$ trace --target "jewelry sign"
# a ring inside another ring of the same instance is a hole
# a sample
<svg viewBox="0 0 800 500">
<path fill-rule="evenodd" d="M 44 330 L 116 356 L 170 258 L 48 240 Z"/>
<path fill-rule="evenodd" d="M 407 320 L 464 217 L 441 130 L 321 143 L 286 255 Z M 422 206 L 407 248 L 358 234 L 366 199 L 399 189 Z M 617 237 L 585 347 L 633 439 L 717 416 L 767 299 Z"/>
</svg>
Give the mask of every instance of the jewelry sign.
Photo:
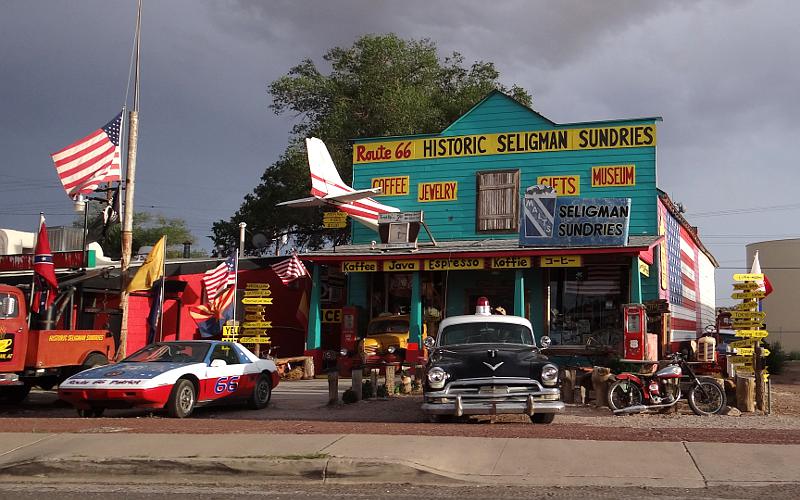
<svg viewBox="0 0 800 500">
<path fill-rule="evenodd" d="M 524 246 L 621 246 L 627 244 L 631 202 L 630 198 L 560 198 L 553 187 L 545 185 L 536 185 L 527 188 L 523 199 L 522 222 L 520 226 L 520 244 Z"/>
</svg>

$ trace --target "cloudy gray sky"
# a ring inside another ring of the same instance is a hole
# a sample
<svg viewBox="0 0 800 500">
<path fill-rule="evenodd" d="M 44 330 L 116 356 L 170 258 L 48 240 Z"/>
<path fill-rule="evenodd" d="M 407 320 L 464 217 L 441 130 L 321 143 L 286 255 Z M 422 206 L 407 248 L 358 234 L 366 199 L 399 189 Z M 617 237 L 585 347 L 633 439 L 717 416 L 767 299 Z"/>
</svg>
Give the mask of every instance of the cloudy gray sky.
<svg viewBox="0 0 800 500">
<path fill-rule="evenodd" d="M 201 245 L 208 249 L 211 222 L 231 216 L 267 166 L 283 151 L 292 117 L 276 117 L 268 108 L 267 84 L 305 57 L 321 63 L 321 56 L 332 46 L 348 46 L 361 34 L 394 32 L 405 38 L 431 38 L 444 54 L 459 50 L 467 61 L 494 61 L 506 85 L 519 84 L 533 93 L 535 109 L 557 123 L 660 115 L 658 161 L 660 187 L 686 206 L 688 217 L 723 267 L 717 273 L 718 299 L 728 296 L 730 274 L 744 266 L 745 242 L 798 236 L 800 205 L 795 196 L 800 174 L 791 152 L 798 135 L 800 72 L 798 68 L 800 7 L 792 0 L 670 2 L 598 1 L 444 1 L 308 0 L 259 1 L 145 0 L 142 25 L 142 79 L 136 207 L 186 219 Z M 118 112 L 125 98 L 136 1 L 78 0 L 73 1 L 5 0 L 0 21 L 0 227 L 33 231 L 39 210 L 47 212 L 49 225 L 72 222 L 71 206 L 58 181 L 48 155 L 104 124 Z"/>
</svg>

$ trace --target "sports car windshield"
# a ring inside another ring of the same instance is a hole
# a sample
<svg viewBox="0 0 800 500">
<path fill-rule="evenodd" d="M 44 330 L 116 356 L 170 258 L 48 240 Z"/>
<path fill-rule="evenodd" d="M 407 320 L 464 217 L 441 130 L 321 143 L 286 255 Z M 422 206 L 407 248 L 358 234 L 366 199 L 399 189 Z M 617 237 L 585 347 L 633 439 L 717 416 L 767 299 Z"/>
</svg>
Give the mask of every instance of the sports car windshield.
<svg viewBox="0 0 800 500">
<path fill-rule="evenodd" d="M 168 343 L 158 343 L 149 345 L 121 361 L 124 362 L 163 362 L 194 363 L 203 362 L 210 347 L 210 344 L 204 343 L 191 343 L 172 342 Z"/>
<path fill-rule="evenodd" d="M 440 345 L 472 344 L 483 343 L 501 343 L 533 345 L 533 336 L 531 330 L 523 325 L 506 323 L 490 322 L 482 322 L 466 323 L 447 326 L 440 334 Z"/>
</svg>

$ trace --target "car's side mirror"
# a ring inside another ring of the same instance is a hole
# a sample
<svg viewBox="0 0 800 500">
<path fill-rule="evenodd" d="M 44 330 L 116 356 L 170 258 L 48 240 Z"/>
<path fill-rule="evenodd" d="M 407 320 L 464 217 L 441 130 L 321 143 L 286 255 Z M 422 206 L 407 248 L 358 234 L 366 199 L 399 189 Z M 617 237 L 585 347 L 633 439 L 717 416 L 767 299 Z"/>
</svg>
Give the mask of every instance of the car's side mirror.
<svg viewBox="0 0 800 500">
<path fill-rule="evenodd" d="M 211 367 L 222 367 L 227 366 L 227 362 L 225 360 L 221 359 L 215 359 L 211 361 L 210 366 Z"/>
<path fill-rule="evenodd" d="M 540 339 L 540 343 L 541 349 L 547 349 L 552 343 L 552 339 L 548 336 L 542 336 Z"/>
<path fill-rule="evenodd" d="M 435 338 L 431 337 L 426 337 L 424 341 L 424 346 L 429 349 L 433 348 L 435 346 L 436 340 Z"/>
</svg>

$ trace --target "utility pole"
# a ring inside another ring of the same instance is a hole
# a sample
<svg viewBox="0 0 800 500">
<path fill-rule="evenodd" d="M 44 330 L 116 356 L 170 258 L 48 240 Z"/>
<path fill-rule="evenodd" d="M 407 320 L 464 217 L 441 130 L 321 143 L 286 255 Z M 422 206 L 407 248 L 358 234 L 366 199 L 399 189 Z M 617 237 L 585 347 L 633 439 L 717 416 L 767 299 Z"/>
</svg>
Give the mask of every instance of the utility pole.
<svg viewBox="0 0 800 500">
<path fill-rule="evenodd" d="M 135 177 L 136 160 L 138 136 L 139 82 L 140 32 L 142 1 L 138 0 L 135 36 L 135 49 L 133 106 L 129 113 L 128 145 L 125 191 L 125 199 L 121 240 L 120 306 L 122 313 L 119 346 L 116 357 L 119 361 L 126 356 L 126 350 L 128 331 L 128 310 L 129 294 L 126 289 L 128 285 L 128 273 L 132 251 L 132 242 L 134 203 Z"/>
</svg>

